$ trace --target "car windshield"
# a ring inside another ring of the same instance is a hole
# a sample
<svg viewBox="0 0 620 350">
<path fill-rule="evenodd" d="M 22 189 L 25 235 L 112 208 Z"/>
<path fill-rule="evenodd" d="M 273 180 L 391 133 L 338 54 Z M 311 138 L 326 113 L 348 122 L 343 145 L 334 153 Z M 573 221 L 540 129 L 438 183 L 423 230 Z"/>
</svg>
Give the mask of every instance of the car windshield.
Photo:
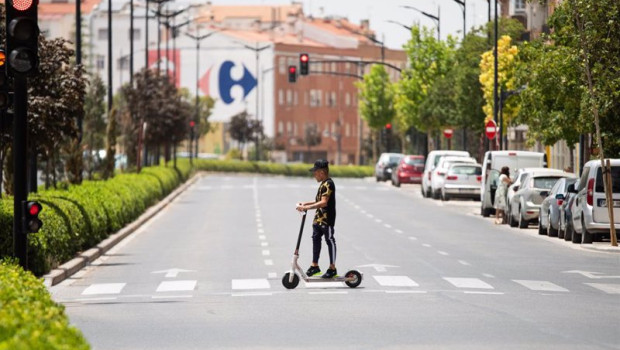
<svg viewBox="0 0 620 350">
<path fill-rule="evenodd" d="M 480 166 L 457 166 L 459 167 L 454 167 L 450 170 L 450 174 L 457 175 L 474 175 L 478 176 L 482 175 L 482 170 Z"/>
<path fill-rule="evenodd" d="M 423 165 L 424 163 L 424 159 L 420 158 L 405 158 L 405 163 L 409 165 Z"/>
<path fill-rule="evenodd" d="M 560 178 L 561 177 L 537 177 L 533 179 L 533 186 L 534 188 L 543 189 L 551 189 Z"/>
<path fill-rule="evenodd" d="M 392 164 L 398 164 L 402 158 L 402 156 L 390 156 L 389 159 L 389 163 Z"/>
<path fill-rule="evenodd" d="M 612 167 L 611 169 L 612 185 L 613 193 L 620 193 L 620 167 Z M 599 168 L 597 172 L 596 184 L 595 189 L 596 192 L 604 192 L 604 185 L 603 181 L 601 168 Z"/>
</svg>

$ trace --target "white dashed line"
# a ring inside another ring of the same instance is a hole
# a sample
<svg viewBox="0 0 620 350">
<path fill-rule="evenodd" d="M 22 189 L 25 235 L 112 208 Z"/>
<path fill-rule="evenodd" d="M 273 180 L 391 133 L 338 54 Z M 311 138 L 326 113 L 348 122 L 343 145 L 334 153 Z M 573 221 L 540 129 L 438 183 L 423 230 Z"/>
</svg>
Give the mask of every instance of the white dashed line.
<svg viewBox="0 0 620 350">
<path fill-rule="evenodd" d="M 437 251 L 438 254 L 445 256 L 449 256 L 449 253 L 448 253 L 444 251 Z"/>
<path fill-rule="evenodd" d="M 393 227 L 389 224 L 384 224 L 385 227 L 389 229 Z"/>
<path fill-rule="evenodd" d="M 268 242 L 261 242 L 261 246 L 263 247 L 267 247 L 268 246 Z"/>
<path fill-rule="evenodd" d="M 156 291 L 157 292 L 183 291 L 190 291 L 194 290 L 197 283 L 197 280 L 187 280 L 183 281 L 165 281 L 160 283 Z"/>
<path fill-rule="evenodd" d="M 268 250 L 263 250 L 262 253 L 263 256 L 270 256 L 270 251 Z"/>
<path fill-rule="evenodd" d="M 413 241 L 419 240 L 415 237 L 410 236 L 409 239 Z"/>
<path fill-rule="evenodd" d="M 423 247 L 430 248 L 433 246 L 429 244 L 422 244 Z"/>
<path fill-rule="evenodd" d="M 269 259 L 265 260 L 264 261 L 265 265 L 269 266 L 273 266 L 274 262 L 273 264 L 273 260 Z"/>
<path fill-rule="evenodd" d="M 495 278 L 495 276 L 491 274 L 485 273 L 483 273 L 483 276 L 489 278 Z"/>
<path fill-rule="evenodd" d="M 465 266 L 471 266 L 471 264 L 466 261 L 462 260 L 458 260 L 459 263 Z"/>
<path fill-rule="evenodd" d="M 259 235 L 259 239 L 262 240 L 266 240 L 266 236 L 264 235 Z"/>
<path fill-rule="evenodd" d="M 377 219 L 375 220 L 377 223 L 381 223 L 383 221 L 381 219 Z"/>
<path fill-rule="evenodd" d="M 403 234 L 403 231 L 399 229 L 396 229 L 395 232 L 399 234 Z"/>
<path fill-rule="evenodd" d="M 326 295 L 343 294 L 348 294 L 348 292 L 346 291 L 326 291 L 324 292 L 308 292 L 308 294 L 313 295 Z"/>
<path fill-rule="evenodd" d="M 268 278 L 273 279 L 277 278 L 277 273 L 273 272 L 269 273 L 268 274 Z"/>
<path fill-rule="evenodd" d="M 390 294 L 425 294 L 428 292 L 424 291 L 406 290 L 386 290 L 385 293 Z"/>
<path fill-rule="evenodd" d="M 504 295 L 504 293 L 500 292 L 489 292 L 471 291 L 464 291 L 465 294 L 470 294 L 487 295 Z"/>
</svg>

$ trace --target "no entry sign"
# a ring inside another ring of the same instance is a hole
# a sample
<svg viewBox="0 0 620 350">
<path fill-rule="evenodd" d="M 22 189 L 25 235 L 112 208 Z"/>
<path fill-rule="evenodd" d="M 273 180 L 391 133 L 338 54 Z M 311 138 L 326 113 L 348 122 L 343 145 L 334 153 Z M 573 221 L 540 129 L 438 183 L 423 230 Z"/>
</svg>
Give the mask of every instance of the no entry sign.
<svg viewBox="0 0 620 350">
<path fill-rule="evenodd" d="M 496 137 L 497 131 L 497 124 L 492 120 L 490 120 L 486 123 L 485 128 L 485 133 L 487 137 L 491 140 L 492 140 Z"/>
<path fill-rule="evenodd" d="M 453 129 L 445 129 L 443 132 L 444 136 L 448 139 L 451 139 L 453 135 L 454 131 Z"/>
</svg>

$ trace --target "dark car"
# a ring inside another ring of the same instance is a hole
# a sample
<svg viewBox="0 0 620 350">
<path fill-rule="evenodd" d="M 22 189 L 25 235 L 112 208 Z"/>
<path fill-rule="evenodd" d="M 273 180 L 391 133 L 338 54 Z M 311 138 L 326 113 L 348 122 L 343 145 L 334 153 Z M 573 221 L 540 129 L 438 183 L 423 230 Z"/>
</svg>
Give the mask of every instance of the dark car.
<svg viewBox="0 0 620 350">
<path fill-rule="evenodd" d="M 575 178 L 561 178 L 551 189 L 548 196 L 544 199 L 540 209 L 539 218 L 539 234 L 545 234 L 551 237 L 558 236 L 560 227 L 561 215 L 562 213 L 561 208 L 567 196 L 569 185 L 573 184 L 578 180 Z"/>
<path fill-rule="evenodd" d="M 375 176 L 377 182 L 390 180 L 392 177 L 392 173 L 393 169 L 397 167 L 400 161 L 404 155 L 399 153 L 382 153 L 375 167 Z"/>
<path fill-rule="evenodd" d="M 418 155 L 408 155 L 403 157 L 398 165 L 392 172 L 392 184 L 397 187 L 404 183 L 421 183 L 424 170 L 425 160 L 424 156 Z"/>
<path fill-rule="evenodd" d="M 574 229 L 572 226 L 572 213 L 571 209 L 576 198 L 576 193 L 568 191 L 563 203 L 560 207 L 560 226 L 558 232 L 558 237 L 562 238 L 566 241 L 572 241 Z"/>
</svg>

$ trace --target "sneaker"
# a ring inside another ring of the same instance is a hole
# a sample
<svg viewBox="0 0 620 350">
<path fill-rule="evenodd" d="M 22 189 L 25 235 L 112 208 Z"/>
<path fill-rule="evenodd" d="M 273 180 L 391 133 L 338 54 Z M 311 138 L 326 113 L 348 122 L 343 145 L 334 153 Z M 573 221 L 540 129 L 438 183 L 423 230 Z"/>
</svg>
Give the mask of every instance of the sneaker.
<svg viewBox="0 0 620 350">
<path fill-rule="evenodd" d="M 322 278 L 326 278 L 327 279 L 337 277 L 337 270 L 335 269 L 328 269 L 325 274 L 322 275 Z"/>
<path fill-rule="evenodd" d="M 317 266 L 312 266 L 307 270 L 306 274 L 308 277 L 312 277 L 312 276 L 320 274 L 321 272 L 320 268 Z"/>
</svg>

